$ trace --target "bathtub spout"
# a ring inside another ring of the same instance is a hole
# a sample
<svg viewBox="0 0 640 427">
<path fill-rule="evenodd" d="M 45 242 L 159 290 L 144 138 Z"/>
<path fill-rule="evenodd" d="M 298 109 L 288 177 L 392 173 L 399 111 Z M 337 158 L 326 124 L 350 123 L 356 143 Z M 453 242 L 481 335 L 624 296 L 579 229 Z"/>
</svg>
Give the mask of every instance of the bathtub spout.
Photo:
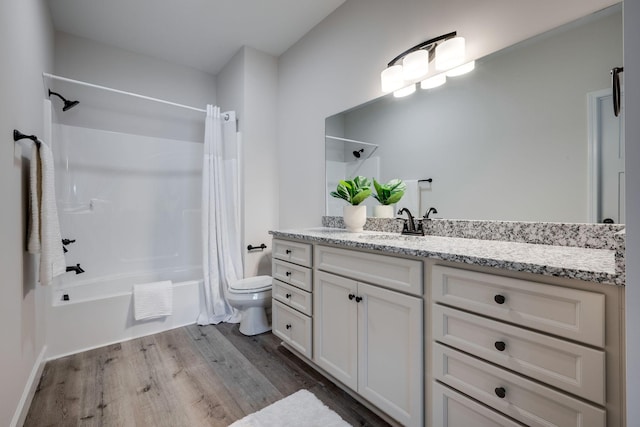
<svg viewBox="0 0 640 427">
<path fill-rule="evenodd" d="M 67 272 L 74 271 L 75 271 L 76 275 L 79 274 L 86 272 L 80 267 L 80 264 L 76 264 L 76 266 L 67 266 L 66 269 Z"/>
</svg>

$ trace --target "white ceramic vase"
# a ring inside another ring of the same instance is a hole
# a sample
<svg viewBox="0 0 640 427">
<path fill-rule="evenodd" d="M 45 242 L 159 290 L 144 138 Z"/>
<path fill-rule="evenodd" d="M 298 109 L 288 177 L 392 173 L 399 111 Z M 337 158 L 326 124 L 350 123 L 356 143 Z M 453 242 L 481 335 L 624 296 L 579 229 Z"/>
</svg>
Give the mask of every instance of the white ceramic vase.
<svg viewBox="0 0 640 427">
<path fill-rule="evenodd" d="M 379 218 L 394 218 L 394 206 L 392 205 L 377 205 L 375 206 L 374 207 L 373 216 Z"/>
<path fill-rule="evenodd" d="M 363 232 L 363 227 L 366 221 L 366 205 L 348 205 L 344 206 L 343 213 L 343 220 L 345 224 L 347 230 L 351 232 Z"/>
</svg>

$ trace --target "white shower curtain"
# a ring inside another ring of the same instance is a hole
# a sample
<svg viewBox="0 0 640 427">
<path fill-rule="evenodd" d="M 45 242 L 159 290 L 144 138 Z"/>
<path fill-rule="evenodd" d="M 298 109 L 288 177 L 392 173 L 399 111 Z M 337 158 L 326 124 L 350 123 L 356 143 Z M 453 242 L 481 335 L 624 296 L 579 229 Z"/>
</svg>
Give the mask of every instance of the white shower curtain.
<svg viewBox="0 0 640 427">
<path fill-rule="evenodd" d="M 197 321 L 201 325 L 229 322 L 236 323 L 240 321 L 239 313 L 228 304 L 223 290 L 231 283 L 243 277 L 241 248 L 239 164 L 239 153 L 236 129 L 235 112 L 228 112 L 221 115 L 219 107 L 208 105 L 205 126 L 202 197 L 202 226 L 204 289 L 205 300 Z"/>
</svg>

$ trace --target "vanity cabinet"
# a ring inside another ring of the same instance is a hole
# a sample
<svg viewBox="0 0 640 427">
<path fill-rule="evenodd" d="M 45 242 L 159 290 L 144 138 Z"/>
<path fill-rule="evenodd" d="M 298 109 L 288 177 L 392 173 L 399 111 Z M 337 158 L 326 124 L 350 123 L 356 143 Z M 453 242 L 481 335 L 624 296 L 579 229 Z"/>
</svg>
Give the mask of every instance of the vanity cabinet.
<svg viewBox="0 0 640 427">
<path fill-rule="evenodd" d="M 272 307 L 272 332 L 297 351 L 308 358 L 312 358 L 312 245 L 298 242 L 273 239 L 273 249 L 272 274 L 273 278 L 272 293 L 273 300 Z"/>
<path fill-rule="evenodd" d="M 412 260 L 324 246 L 316 246 L 313 297 L 313 312 L 314 362 L 321 368 L 399 422 L 407 426 L 421 426 L 423 414 L 423 299 L 404 292 L 422 293 L 422 261 Z"/>
<path fill-rule="evenodd" d="M 433 395 L 431 400 L 433 426 L 466 427 L 465 417 L 453 413 L 452 407 L 461 407 L 469 417 L 477 416 L 488 421 L 473 425 L 515 425 L 512 420 L 531 426 L 592 427 L 623 425 L 614 421 L 620 414 L 607 413 L 608 402 L 615 393 L 618 354 L 607 354 L 606 342 L 615 343 L 616 339 L 605 334 L 606 316 L 604 293 L 529 281 L 444 266 L 434 265 L 431 271 L 431 319 Z M 615 323 L 615 312 L 609 319 Z M 616 378 L 607 378 L 608 371 Z M 488 406 L 491 410 L 483 409 L 482 405 Z"/>
</svg>

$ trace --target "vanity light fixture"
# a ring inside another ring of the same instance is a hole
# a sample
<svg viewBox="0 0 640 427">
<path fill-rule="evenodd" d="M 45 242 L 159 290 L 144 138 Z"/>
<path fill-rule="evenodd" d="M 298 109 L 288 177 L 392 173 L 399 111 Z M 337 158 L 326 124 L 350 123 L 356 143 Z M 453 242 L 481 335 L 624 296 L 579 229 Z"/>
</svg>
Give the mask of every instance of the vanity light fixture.
<svg viewBox="0 0 640 427">
<path fill-rule="evenodd" d="M 384 93 L 393 92 L 395 97 L 402 97 L 412 94 L 416 88 L 416 83 L 420 82 L 423 90 L 437 87 L 445 83 L 447 76 L 458 76 L 474 69 L 474 60 L 465 64 L 465 38 L 457 36 L 455 31 L 431 39 L 417 45 L 403 52 L 390 61 L 387 67 L 381 74 L 381 88 Z M 429 62 L 434 62 L 435 69 L 443 72 L 425 79 L 429 72 Z"/>
</svg>

